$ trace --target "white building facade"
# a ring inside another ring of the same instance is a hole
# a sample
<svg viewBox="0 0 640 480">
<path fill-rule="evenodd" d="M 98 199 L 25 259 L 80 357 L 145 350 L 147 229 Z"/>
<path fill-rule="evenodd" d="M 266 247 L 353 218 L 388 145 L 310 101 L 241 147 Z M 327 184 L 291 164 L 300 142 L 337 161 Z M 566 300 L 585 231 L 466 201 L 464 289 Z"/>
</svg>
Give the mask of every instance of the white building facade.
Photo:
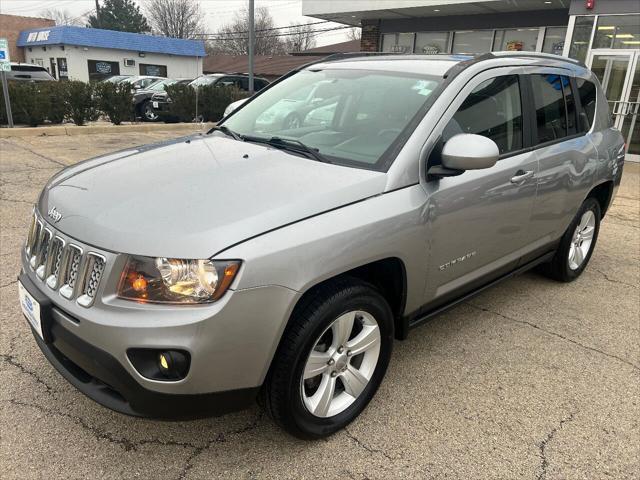
<svg viewBox="0 0 640 480">
<path fill-rule="evenodd" d="M 173 78 L 195 78 L 202 74 L 203 59 L 205 55 L 204 44 L 199 41 L 177 39 L 130 33 L 78 27 L 59 26 L 43 29 L 22 31 L 16 45 L 24 49 L 26 62 L 46 67 L 54 77 L 63 80 L 97 81 L 116 75 L 150 75 Z"/>
</svg>

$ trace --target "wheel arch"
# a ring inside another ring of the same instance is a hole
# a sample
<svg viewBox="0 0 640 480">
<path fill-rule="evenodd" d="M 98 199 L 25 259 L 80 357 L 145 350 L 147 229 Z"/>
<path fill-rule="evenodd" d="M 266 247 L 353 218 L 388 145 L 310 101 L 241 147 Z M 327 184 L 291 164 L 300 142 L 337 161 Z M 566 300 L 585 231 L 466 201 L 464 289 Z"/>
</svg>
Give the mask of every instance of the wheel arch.
<svg viewBox="0 0 640 480">
<path fill-rule="evenodd" d="M 611 202 L 614 189 L 614 183 L 612 180 L 608 180 L 593 187 L 585 198 L 593 198 L 597 200 L 600 206 L 601 214 L 601 220 L 605 215 Z"/>
<path fill-rule="evenodd" d="M 308 286 L 297 301 L 287 322 L 287 327 L 294 312 L 304 306 L 313 299 L 317 291 L 327 284 L 355 279 L 373 285 L 389 303 L 394 317 L 394 330 L 397 339 L 403 327 L 403 322 L 407 293 L 407 275 L 404 262 L 399 257 L 386 257 L 350 269 L 319 281 Z"/>
</svg>

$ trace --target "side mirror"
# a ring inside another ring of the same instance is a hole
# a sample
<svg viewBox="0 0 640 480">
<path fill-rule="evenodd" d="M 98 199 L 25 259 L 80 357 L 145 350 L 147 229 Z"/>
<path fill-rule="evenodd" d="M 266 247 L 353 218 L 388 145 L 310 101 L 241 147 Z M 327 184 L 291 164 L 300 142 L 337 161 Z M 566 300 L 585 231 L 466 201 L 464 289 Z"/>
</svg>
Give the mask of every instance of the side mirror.
<svg viewBox="0 0 640 480">
<path fill-rule="evenodd" d="M 492 140 L 484 136 L 473 134 L 457 134 L 447 141 L 442 150 L 442 163 L 443 167 L 453 170 L 470 170 L 490 168 L 496 164 L 499 156 L 499 149 L 496 143 Z"/>
</svg>

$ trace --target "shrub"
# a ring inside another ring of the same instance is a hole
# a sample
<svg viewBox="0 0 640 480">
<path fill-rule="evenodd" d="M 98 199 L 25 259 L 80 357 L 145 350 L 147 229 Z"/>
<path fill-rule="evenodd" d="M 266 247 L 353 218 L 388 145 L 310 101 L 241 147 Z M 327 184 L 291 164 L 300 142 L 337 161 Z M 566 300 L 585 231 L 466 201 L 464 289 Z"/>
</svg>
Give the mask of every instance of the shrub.
<svg viewBox="0 0 640 480">
<path fill-rule="evenodd" d="M 95 104 L 97 98 L 93 95 L 94 91 L 93 85 L 79 81 L 68 81 L 63 83 L 64 97 L 69 116 L 76 125 L 84 125 L 86 121 L 95 119 L 98 111 Z"/>
<path fill-rule="evenodd" d="M 204 121 L 218 121 L 223 117 L 224 111 L 229 104 L 235 101 L 248 96 L 248 93 L 231 86 L 225 86 L 223 87 L 212 85 L 201 87 L 199 94 L 199 111 Z"/>
<path fill-rule="evenodd" d="M 127 120 L 131 120 L 134 118 L 133 95 L 129 84 L 116 84 L 109 82 L 103 82 L 96 85 L 95 93 L 98 100 L 98 106 L 101 112 L 105 114 L 113 124 L 118 125 Z"/>
<path fill-rule="evenodd" d="M 169 108 L 170 115 L 176 118 L 177 120 L 191 122 L 196 116 L 196 90 L 188 85 L 180 84 L 172 84 L 164 87 L 171 101 Z"/>
<path fill-rule="evenodd" d="M 50 101 L 47 85 L 43 83 L 19 82 L 11 82 L 9 85 L 9 95 L 10 97 L 14 123 L 20 124 L 20 123 L 35 127 L 43 123 L 48 114 L 50 107 Z"/>
<path fill-rule="evenodd" d="M 67 113 L 67 107 L 64 92 L 65 86 L 63 82 L 47 82 L 47 91 L 49 98 L 49 111 L 47 117 L 50 122 L 55 124 L 59 124 L 63 122 Z"/>
</svg>

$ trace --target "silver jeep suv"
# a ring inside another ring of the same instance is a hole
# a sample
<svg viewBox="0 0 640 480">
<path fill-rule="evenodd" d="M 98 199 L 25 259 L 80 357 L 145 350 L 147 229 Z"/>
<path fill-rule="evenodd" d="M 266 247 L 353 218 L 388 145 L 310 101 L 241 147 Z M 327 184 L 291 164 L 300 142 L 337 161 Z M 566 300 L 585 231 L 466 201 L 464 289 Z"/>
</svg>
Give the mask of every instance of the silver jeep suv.
<svg viewBox="0 0 640 480">
<path fill-rule="evenodd" d="M 553 279 L 568 282 L 582 274 L 596 245 L 600 222 L 620 185 L 624 159 L 623 138 L 611 125 L 607 102 L 595 77 L 582 63 L 544 54 L 497 53 L 474 57 L 451 56 L 347 55 L 326 59 L 290 73 L 242 105 L 206 134 L 107 155 L 66 168 L 48 181 L 35 208 L 19 278 L 20 303 L 43 353 L 58 371 L 82 392 L 106 407 L 131 415 L 182 418 L 226 412 L 248 406 L 258 399 L 276 422 L 297 437 L 320 438 L 341 429 L 363 411 L 379 387 L 390 360 L 393 342 L 432 316 L 509 276 L 536 266 Z M 264 111 L 319 85 L 329 86 L 337 94 L 305 111 L 296 124 L 266 125 Z"/>
</svg>

